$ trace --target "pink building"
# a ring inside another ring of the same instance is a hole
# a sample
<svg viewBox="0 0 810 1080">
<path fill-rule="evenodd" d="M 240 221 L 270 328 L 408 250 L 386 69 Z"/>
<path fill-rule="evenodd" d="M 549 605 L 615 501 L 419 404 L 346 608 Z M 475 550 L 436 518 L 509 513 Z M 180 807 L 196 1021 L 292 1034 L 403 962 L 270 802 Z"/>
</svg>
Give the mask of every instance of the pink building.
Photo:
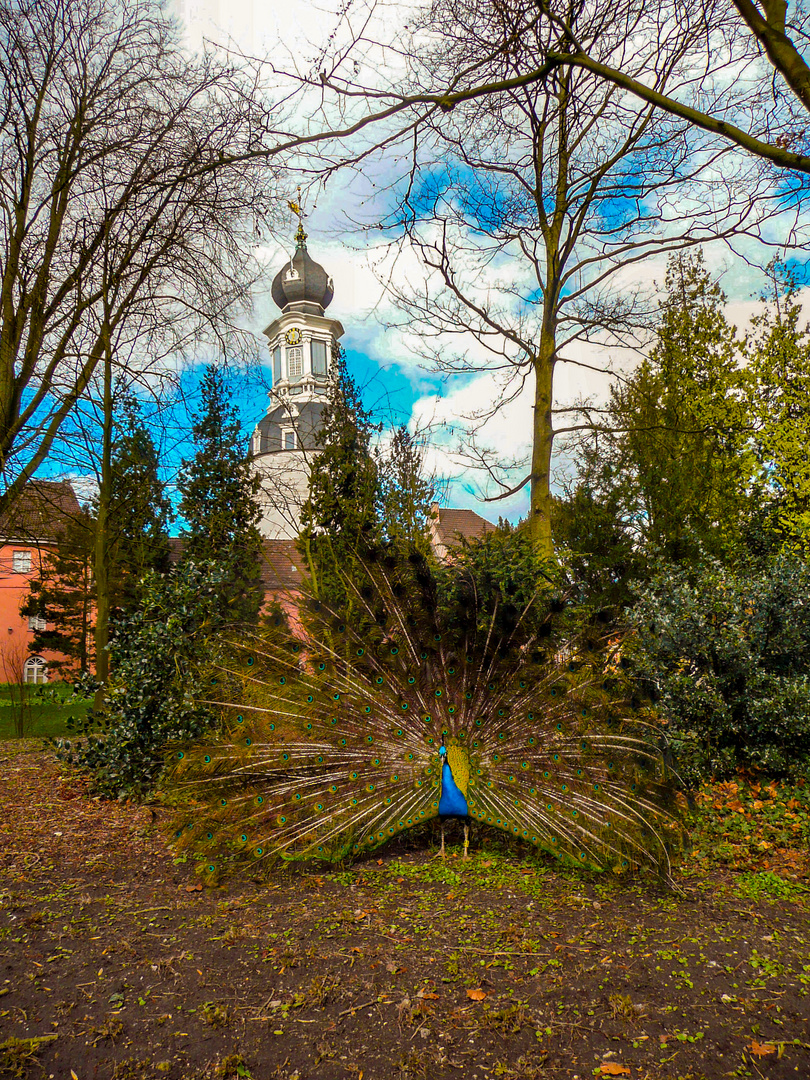
<svg viewBox="0 0 810 1080">
<path fill-rule="evenodd" d="M 80 507 L 71 485 L 66 481 L 60 482 L 37 480 L 29 483 L 11 509 L 0 521 L 0 682 L 46 682 L 48 661 L 60 658 L 52 653 L 32 654 L 30 647 L 35 629 L 46 629 L 40 616 L 23 616 L 19 610 L 27 598 L 31 579 L 38 576 L 47 553 L 53 549 L 58 534 L 64 530 L 68 522 L 81 514 Z"/>
</svg>

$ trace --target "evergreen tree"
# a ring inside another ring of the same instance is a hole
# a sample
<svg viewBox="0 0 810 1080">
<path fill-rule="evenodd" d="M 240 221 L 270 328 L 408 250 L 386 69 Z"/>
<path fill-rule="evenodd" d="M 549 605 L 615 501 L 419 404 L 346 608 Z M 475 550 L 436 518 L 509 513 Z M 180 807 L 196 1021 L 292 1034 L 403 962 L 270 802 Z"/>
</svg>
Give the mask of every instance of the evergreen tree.
<svg viewBox="0 0 810 1080">
<path fill-rule="evenodd" d="M 805 548 L 810 544 L 810 390 L 810 333 L 806 324 L 800 326 L 801 306 L 797 301 L 798 288 L 794 277 L 783 264 L 775 260 L 770 266 L 771 288 L 762 298 L 769 306 L 754 319 L 748 345 L 749 366 L 751 374 L 749 405 L 755 425 L 753 441 L 760 470 L 759 486 L 763 495 L 762 516 L 765 529 L 779 543 L 787 545 L 797 544 Z"/>
<path fill-rule="evenodd" d="M 264 597 L 260 573 L 262 538 L 257 526 L 262 514 L 256 498 L 260 484 L 242 435 L 236 410 L 228 403 L 229 393 L 224 374 L 214 366 L 208 366 L 202 382 L 202 405 L 192 427 L 197 451 L 192 459 L 183 463 L 178 480 L 178 486 L 182 496 L 179 509 L 188 524 L 182 535 L 184 542 L 183 561 L 208 562 L 218 565 L 224 573 L 220 596 L 224 618 L 230 623 L 256 620 Z"/>
<path fill-rule="evenodd" d="M 595 433 L 599 448 L 582 457 L 580 484 L 586 485 L 586 495 L 614 519 L 617 558 L 631 535 L 635 548 L 657 551 L 672 562 L 692 562 L 702 550 L 723 559 L 734 558 L 743 544 L 746 525 L 755 503 L 752 487 L 757 468 L 751 440 L 752 420 L 748 402 L 751 374 L 742 365 L 742 344 L 724 316 L 725 296 L 706 270 L 700 252 L 671 258 L 667 276 L 667 294 L 661 304 L 661 320 L 654 348 L 638 367 L 611 395 L 607 423 Z M 607 537 L 603 521 L 596 550 Z"/>
<path fill-rule="evenodd" d="M 316 437 L 317 457 L 310 479 L 309 495 L 302 509 L 299 548 L 305 557 L 314 592 L 326 602 L 341 609 L 346 599 L 345 586 L 339 570 L 350 573 L 357 549 L 362 540 L 375 541 L 383 538 L 378 511 L 379 498 L 378 471 L 372 450 L 372 439 L 380 429 L 363 406 L 356 383 L 348 372 L 343 349 L 335 346 L 330 382 L 321 427 Z"/>
<path fill-rule="evenodd" d="M 169 565 L 169 544 L 168 525 L 171 519 L 171 508 L 158 473 L 158 454 L 151 435 L 143 421 L 137 400 L 131 398 L 124 406 L 123 424 L 113 449 L 110 518 L 112 538 L 110 565 L 110 587 L 112 606 L 122 612 L 130 612 L 139 605 L 142 595 L 140 581 L 148 571 L 167 572 Z"/>
<path fill-rule="evenodd" d="M 395 429 L 386 453 L 378 455 L 378 514 L 384 536 L 390 540 L 405 540 L 415 544 L 426 556 L 430 550 L 429 529 L 436 492 L 434 482 L 424 474 L 422 449 L 406 427 L 402 426 Z"/>
<path fill-rule="evenodd" d="M 21 614 L 33 619 L 34 635 L 29 647 L 32 653 L 51 651 L 62 654 L 65 660 L 49 660 L 49 670 L 67 675 L 78 670 L 83 674 L 91 670 L 94 659 L 94 591 L 93 564 L 95 521 L 86 506 L 79 517 L 69 521 L 57 537 L 55 547 L 43 559 L 41 576 L 31 580 L 29 595 L 21 608 Z"/>
<path fill-rule="evenodd" d="M 749 449 L 750 421 L 744 397 L 748 377 L 741 364 L 740 344 L 724 316 L 725 296 L 706 270 L 700 252 L 691 256 L 681 255 L 671 258 L 657 339 L 650 356 L 613 397 L 612 407 L 617 426 L 625 429 L 620 442 L 630 466 L 631 483 L 645 539 L 675 561 L 690 560 L 698 545 L 721 556 L 735 550 L 748 504 L 748 487 L 755 465 Z"/>
<path fill-rule="evenodd" d="M 647 562 L 639 546 L 639 523 L 626 498 L 623 465 L 616 460 L 611 439 L 592 438 L 579 447 L 578 473 L 568 492 L 555 501 L 553 520 L 555 541 L 563 561 L 576 585 L 580 602 L 610 620 L 621 620 L 625 606 L 633 602 L 638 582 L 646 577 Z"/>
</svg>

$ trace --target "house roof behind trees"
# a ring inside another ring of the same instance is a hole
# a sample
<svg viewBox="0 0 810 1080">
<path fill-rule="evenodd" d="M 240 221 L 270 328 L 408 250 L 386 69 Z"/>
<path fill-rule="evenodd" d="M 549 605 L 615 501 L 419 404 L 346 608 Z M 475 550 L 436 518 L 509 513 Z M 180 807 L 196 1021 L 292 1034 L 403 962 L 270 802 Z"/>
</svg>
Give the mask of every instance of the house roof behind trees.
<svg viewBox="0 0 810 1080">
<path fill-rule="evenodd" d="M 41 542 L 55 541 L 59 533 L 64 531 L 69 522 L 81 516 L 81 508 L 71 484 L 67 481 L 31 480 L 8 509 L 0 518 L 0 540 L 33 544 Z"/>
<path fill-rule="evenodd" d="M 467 509 L 441 508 L 435 503 L 431 508 L 434 516 L 431 525 L 431 544 L 438 559 L 445 559 L 450 548 L 457 547 L 464 540 L 482 539 L 486 534 L 495 530 L 495 526 L 475 512 Z"/>
<path fill-rule="evenodd" d="M 302 558 L 298 552 L 295 540 L 283 539 L 264 539 L 262 545 L 262 557 L 260 570 L 262 583 L 268 592 L 280 592 L 295 591 L 300 588 L 302 579 L 301 564 Z M 173 537 L 169 539 L 171 564 L 175 565 L 180 561 L 184 548 L 184 537 Z"/>
</svg>

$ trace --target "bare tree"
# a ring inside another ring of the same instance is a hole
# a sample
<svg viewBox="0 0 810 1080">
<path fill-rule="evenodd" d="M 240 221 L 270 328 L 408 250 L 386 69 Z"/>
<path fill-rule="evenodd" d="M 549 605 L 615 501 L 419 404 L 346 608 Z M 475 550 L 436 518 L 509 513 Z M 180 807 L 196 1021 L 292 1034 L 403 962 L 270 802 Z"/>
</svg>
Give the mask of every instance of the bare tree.
<svg viewBox="0 0 810 1080">
<path fill-rule="evenodd" d="M 810 65 L 803 55 L 810 31 L 810 4 L 801 0 L 790 6 L 783 0 L 667 0 L 652 5 L 636 0 L 618 0 L 612 6 L 612 26 L 606 41 L 596 41 L 581 31 L 580 20 L 588 15 L 588 5 L 567 0 L 544 0 L 540 3 L 519 3 L 509 14 L 511 38 L 470 56 L 454 72 L 441 71 L 420 87 L 361 85 L 357 75 L 368 53 L 385 51 L 399 63 L 410 47 L 398 39 L 384 43 L 370 38 L 375 2 L 363 20 L 353 8 L 346 17 L 343 36 L 331 35 L 340 45 L 323 55 L 320 83 L 338 94 L 344 104 L 362 100 L 374 110 L 355 118 L 351 130 L 406 112 L 424 115 L 451 111 L 460 105 L 535 85 L 544 86 L 560 67 L 584 69 L 648 104 L 784 170 L 810 174 Z M 511 43 L 534 38 L 541 28 L 546 45 L 522 71 L 494 72 L 491 64 L 511 48 Z M 658 57 L 670 57 L 679 52 L 680 62 L 665 85 L 661 83 Z M 464 35 L 468 24 L 444 24 L 446 30 L 458 25 Z"/>
<path fill-rule="evenodd" d="M 26 666 L 30 656 L 25 639 L 15 635 L 0 641 L 0 681 L 5 682 L 14 734 L 21 739 L 31 730 L 31 716 L 30 686 L 26 681 Z"/>
<path fill-rule="evenodd" d="M 810 31 L 810 6 L 803 0 L 792 5 L 789 13 L 786 0 L 735 0 L 730 4 L 701 0 L 696 3 L 667 2 L 650 8 L 640 7 L 635 19 L 637 31 L 658 37 L 685 23 L 703 33 L 704 58 L 691 77 L 672 90 L 656 86 L 647 72 L 634 73 L 624 54 L 600 58 L 577 34 L 568 17 L 566 5 L 553 1 L 543 5 L 543 16 L 561 32 L 558 47 L 550 49 L 545 59 L 546 69 L 557 65 L 578 67 L 599 76 L 650 105 L 724 139 L 784 169 L 810 174 L 810 66 L 804 56 Z"/>
<path fill-rule="evenodd" d="M 122 333 L 138 333 L 142 364 L 192 343 L 203 330 L 223 337 L 256 275 L 251 249 L 274 209 L 275 171 L 253 149 L 268 121 L 249 73 L 207 57 L 190 60 L 180 49 L 173 25 L 153 0 L 4 0 L 0 5 L 0 75 L 5 93 L 0 123 L 0 467 L 4 485 L 0 509 L 8 505 L 49 454 L 64 422 L 105 359 L 114 364 L 113 344 Z"/>
<path fill-rule="evenodd" d="M 474 427 L 533 382 L 534 406 L 531 459 L 525 478 L 515 487 L 500 481 L 505 496 L 530 483 L 531 527 L 540 551 L 551 554 L 551 464 L 555 436 L 582 423 L 576 416 L 558 425 L 554 414 L 554 373 L 559 362 L 590 366 L 575 346 L 584 342 L 635 344 L 656 309 L 649 292 L 616 282 L 618 273 L 650 256 L 721 238 L 729 242 L 745 233 L 760 240 L 763 222 L 778 202 L 779 193 L 746 156 L 639 101 L 585 70 L 560 65 L 541 82 L 528 77 L 558 38 L 556 25 L 529 15 L 537 9 L 482 0 L 434 0 L 415 41 L 430 27 L 432 47 L 410 50 L 411 100 L 419 99 L 418 87 L 459 85 L 471 73 L 499 92 L 452 100 L 445 109 L 425 108 L 414 121 L 411 147 L 392 213 L 374 226 L 394 233 L 394 242 L 416 248 L 432 276 L 418 293 L 392 281 L 389 287 L 407 315 L 407 325 L 421 334 L 436 369 L 449 373 L 487 370 L 493 374 L 492 402 L 471 420 Z M 571 3 L 566 16 L 596 55 L 612 55 L 628 42 L 632 27 L 618 20 L 613 3 Z M 696 42 L 678 33 L 666 52 L 639 52 L 634 63 L 645 71 L 652 67 L 661 90 L 677 79 Z M 481 467 L 494 474 L 496 460 L 473 440 L 471 449 Z M 447 338 L 472 341 L 472 348 L 447 355 Z"/>
</svg>

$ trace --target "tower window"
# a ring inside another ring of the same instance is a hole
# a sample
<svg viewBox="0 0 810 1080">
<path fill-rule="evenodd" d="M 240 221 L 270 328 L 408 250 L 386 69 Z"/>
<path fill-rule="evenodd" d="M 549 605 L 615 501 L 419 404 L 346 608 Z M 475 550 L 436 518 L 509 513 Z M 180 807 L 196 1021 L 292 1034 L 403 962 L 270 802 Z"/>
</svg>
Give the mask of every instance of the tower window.
<svg viewBox="0 0 810 1080">
<path fill-rule="evenodd" d="M 312 370 L 314 375 L 326 375 L 327 369 L 327 347 L 324 341 L 313 340 L 311 343 L 312 357 Z"/>
<path fill-rule="evenodd" d="M 281 366 L 281 347 L 276 347 L 273 351 L 273 386 L 277 385 L 281 380 L 282 375 Z"/>
<path fill-rule="evenodd" d="M 287 349 L 287 358 L 288 378 L 291 379 L 301 378 L 303 371 L 303 351 L 301 347 L 292 347 Z"/>
<path fill-rule="evenodd" d="M 284 441 L 285 449 L 291 450 L 295 448 L 296 443 L 295 436 L 295 432 L 291 430 L 285 431 Z"/>
</svg>

